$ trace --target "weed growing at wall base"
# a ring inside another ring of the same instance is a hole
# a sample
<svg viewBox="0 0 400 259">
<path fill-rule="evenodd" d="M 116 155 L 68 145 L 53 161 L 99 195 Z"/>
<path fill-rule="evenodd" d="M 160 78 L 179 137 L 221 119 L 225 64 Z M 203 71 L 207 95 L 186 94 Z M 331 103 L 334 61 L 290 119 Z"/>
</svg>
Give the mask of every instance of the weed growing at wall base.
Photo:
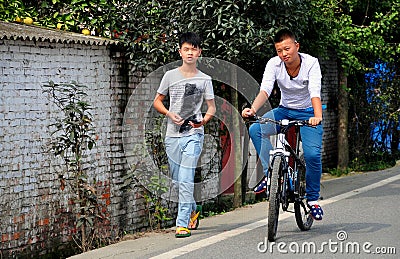
<svg viewBox="0 0 400 259">
<path fill-rule="evenodd" d="M 99 230 L 95 224 L 106 218 L 102 210 L 101 205 L 97 196 L 95 187 L 90 182 L 84 159 L 86 153 L 94 147 L 96 138 L 93 129 L 91 110 L 91 105 L 84 100 L 87 95 L 84 91 L 87 88 L 74 82 L 67 84 L 56 84 L 50 80 L 49 85 L 43 85 L 44 93 L 48 94 L 51 101 L 60 109 L 61 113 L 54 124 L 49 126 L 52 130 L 52 140 L 50 150 L 57 157 L 61 157 L 64 162 L 65 170 L 59 173 L 61 192 L 68 185 L 67 191 L 71 190 L 72 201 L 74 205 L 73 210 L 75 217 L 75 226 L 77 234 L 72 237 L 76 244 L 83 253 L 93 248 L 94 242 L 100 240 Z"/>
</svg>

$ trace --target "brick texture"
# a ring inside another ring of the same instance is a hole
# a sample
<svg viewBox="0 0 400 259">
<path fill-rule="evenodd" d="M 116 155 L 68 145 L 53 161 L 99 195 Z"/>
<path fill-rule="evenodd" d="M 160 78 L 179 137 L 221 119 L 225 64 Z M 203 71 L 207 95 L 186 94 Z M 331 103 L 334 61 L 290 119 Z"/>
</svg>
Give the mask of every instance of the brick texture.
<svg viewBox="0 0 400 259">
<path fill-rule="evenodd" d="M 323 113 L 324 118 L 323 123 L 324 128 L 323 141 L 322 160 L 323 168 L 331 168 L 336 167 L 337 163 L 337 120 L 338 116 L 337 105 L 337 95 L 339 82 L 338 81 L 338 67 L 337 58 L 335 54 L 331 51 L 329 59 L 320 59 L 322 74 L 323 78 L 322 83 L 322 103 L 327 106 Z"/>
<path fill-rule="evenodd" d="M 127 171 L 127 165 L 122 146 L 121 129 L 123 113 L 129 91 L 128 77 L 126 61 L 118 51 L 112 47 L 37 41 L 12 40 L 2 39 L 0 43 L 0 67 L 1 75 L 0 112 L 1 116 L 0 125 L 0 220 L 1 248 L 3 256 L 35 251 L 39 254 L 47 252 L 71 240 L 71 236 L 75 231 L 72 226 L 73 218 L 71 211 L 73 204 L 67 188 L 62 191 L 60 175 L 63 169 L 62 161 L 55 159 L 48 149 L 51 135 L 48 125 L 53 123 L 59 112 L 57 108 L 42 91 L 41 86 L 52 80 L 57 83 L 67 83 L 73 81 L 88 86 L 88 102 L 92 104 L 95 129 L 98 139 L 95 147 L 88 155 L 87 161 L 95 161 L 87 166 L 103 207 L 103 211 L 109 220 L 104 222 L 103 229 L 110 239 L 116 239 L 123 229 L 132 230 L 139 229 L 145 226 L 143 214 L 143 199 L 137 198 L 141 188 L 132 189 L 128 187 L 122 187 L 122 177 Z"/>
</svg>

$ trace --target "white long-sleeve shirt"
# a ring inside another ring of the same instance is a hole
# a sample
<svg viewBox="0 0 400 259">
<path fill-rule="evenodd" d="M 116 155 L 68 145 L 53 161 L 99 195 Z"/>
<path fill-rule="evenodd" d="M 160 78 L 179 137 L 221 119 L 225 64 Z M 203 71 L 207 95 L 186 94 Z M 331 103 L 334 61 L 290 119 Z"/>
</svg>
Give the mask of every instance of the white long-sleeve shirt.
<svg viewBox="0 0 400 259">
<path fill-rule="evenodd" d="M 263 90 L 270 96 L 274 86 L 274 82 L 276 81 L 281 91 L 281 96 L 280 105 L 281 105 L 287 108 L 296 109 L 304 109 L 312 107 L 311 98 L 316 97 L 321 98 L 321 78 L 322 78 L 320 66 L 317 58 L 316 58 L 304 53 L 299 53 L 301 60 L 301 64 L 299 72 L 297 76 L 293 78 L 290 77 L 286 70 L 284 62 L 277 56 L 270 59 L 266 65 L 261 84 L 261 90 Z"/>
</svg>

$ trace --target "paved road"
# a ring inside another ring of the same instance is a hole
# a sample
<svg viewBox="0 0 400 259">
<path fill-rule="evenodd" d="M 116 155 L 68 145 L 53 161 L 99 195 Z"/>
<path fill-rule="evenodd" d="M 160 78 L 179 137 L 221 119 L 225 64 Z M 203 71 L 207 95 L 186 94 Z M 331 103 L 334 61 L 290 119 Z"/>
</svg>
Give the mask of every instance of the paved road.
<svg viewBox="0 0 400 259">
<path fill-rule="evenodd" d="M 310 231 L 303 232 L 298 229 L 293 214 L 287 212 L 280 215 L 278 230 L 278 239 L 273 243 L 265 242 L 266 228 L 266 218 L 268 203 L 264 202 L 241 208 L 225 214 L 203 219 L 198 230 L 194 231 L 191 237 L 182 239 L 175 239 L 173 229 L 164 233 L 152 233 L 139 239 L 125 241 L 72 257 L 76 259 L 99 258 L 235 258 L 295 257 L 304 258 L 334 258 L 345 256 L 349 258 L 399 258 L 400 250 L 400 165 L 397 166 L 383 171 L 365 173 L 331 180 L 323 181 L 321 194 L 324 198 L 321 202 L 325 213 L 323 221 L 315 223 Z"/>
</svg>

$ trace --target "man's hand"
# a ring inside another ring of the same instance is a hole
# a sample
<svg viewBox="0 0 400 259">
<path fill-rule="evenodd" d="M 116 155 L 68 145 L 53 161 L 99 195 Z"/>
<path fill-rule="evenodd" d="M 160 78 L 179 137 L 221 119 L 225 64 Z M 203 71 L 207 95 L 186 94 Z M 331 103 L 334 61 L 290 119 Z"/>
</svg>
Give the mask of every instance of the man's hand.
<svg viewBox="0 0 400 259">
<path fill-rule="evenodd" d="M 253 108 L 245 108 L 242 112 L 242 116 L 243 118 L 254 117 L 256 113 L 255 112 Z"/>
<path fill-rule="evenodd" d="M 177 114 L 173 112 L 167 112 L 166 116 L 172 120 L 173 122 L 174 123 L 178 125 L 182 125 L 184 122 L 184 120 Z"/>
<path fill-rule="evenodd" d="M 193 128 L 197 128 L 200 127 L 205 124 L 204 119 L 202 121 L 194 123 L 193 121 L 189 121 L 189 125 Z"/>
<path fill-rule="evenodd" d="M 322 122 L 322 118 L 320 117 L 311 117 L 309 120 L 309 124 L 313 126 L 317 126 L 318 125 Z"/>
</svg>

